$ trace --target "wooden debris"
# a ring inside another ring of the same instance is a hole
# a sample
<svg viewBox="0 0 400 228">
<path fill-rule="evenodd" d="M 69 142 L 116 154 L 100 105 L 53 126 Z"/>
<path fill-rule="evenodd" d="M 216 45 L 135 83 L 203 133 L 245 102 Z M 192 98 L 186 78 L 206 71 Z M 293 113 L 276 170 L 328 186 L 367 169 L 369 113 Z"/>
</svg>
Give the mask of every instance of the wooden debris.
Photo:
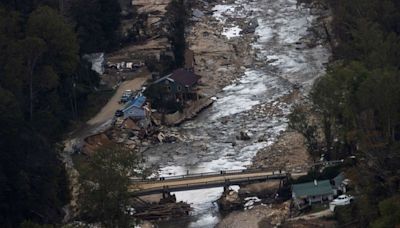
<svg viewBox="0 0 400 228">
<path fill-rule="evenodd" d="M 173 218 L 185 216 L 189 215 L 191 209 L 190 205 L 184 202 L 176 202 L 176 196 L 167 192 L 163 194 L 163 197 L 158 204 L 151 204 L 143 205 L 144 201 L 137 198 L 142 204 L 137 204 L 138 202 L 135 203 L 135 207 L 136 213 L 133 215 L 136 217 L 143 220 L 167 220 Z"/>
<path fill-rule="evenodd" d="M 187 216 L 192 209 L 189 207 L 191 206 L 186 203 L 182 202 L 177 202 L 179 203 L 168 203 L 164 204 L 150 205 L 145 211 L 134 214 L 135 217 L 145 220 L 164 220 L 169 219 L 175 217 Z"/>
</svg>

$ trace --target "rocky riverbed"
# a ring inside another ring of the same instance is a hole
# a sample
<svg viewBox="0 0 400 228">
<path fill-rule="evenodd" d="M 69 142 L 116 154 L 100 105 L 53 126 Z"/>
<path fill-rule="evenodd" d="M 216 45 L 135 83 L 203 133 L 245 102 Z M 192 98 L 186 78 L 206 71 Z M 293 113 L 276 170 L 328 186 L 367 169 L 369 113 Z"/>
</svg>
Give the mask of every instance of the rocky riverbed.
<svg viewBox="0 0 400 228">
<path fill-rule="evenodd" d="M 291 171 L 300 172 L 306 168 L 309 160 L 302 144 L 302 138 L 297 133 L 287 132 L 288 115 L 294 103 L 299 102 L 311 87 L 315 79 L 324 74 L 330 53 L 326 39 L 322 15 L 320 9 L 315 9 L 303 4 L 298 4 L 296 0 L 244 0 L 226 1 L 221 0 L 211 3 L 202 0 L 193 10 L 192 26 L 188 31 L 188 42 L 195 55 L 195 72 L 203 76 L 203 93 L 216 96 L 218 100 L 208 109 L 204 111 L 195 119 L 169 130 L 182 136 L 182 141 L 169 144 L 150 145 L 142 152 L 148 166 L 158 166 L 158 172 L 153 175 L 177 175 L 196 172 L 216 171 L 228 169 L 242 169 L 252 166 L 283 166 Z M 232 224 L 223 219 L 215 202 L 223 192 L 221 187 L 212 189 L 188 191 L 175 193 L 178 201 L 182 200 L 191 204 L 194 210 L 189 218 L 159 223 L 160 227 L 213 227 L 217 224 Z M 269 212 L 264 212 L 261 205 L 260 216 L 269 217 Z M 232 216 L 240 220 L 241 212 L 235 212 Z"/>
</svg>

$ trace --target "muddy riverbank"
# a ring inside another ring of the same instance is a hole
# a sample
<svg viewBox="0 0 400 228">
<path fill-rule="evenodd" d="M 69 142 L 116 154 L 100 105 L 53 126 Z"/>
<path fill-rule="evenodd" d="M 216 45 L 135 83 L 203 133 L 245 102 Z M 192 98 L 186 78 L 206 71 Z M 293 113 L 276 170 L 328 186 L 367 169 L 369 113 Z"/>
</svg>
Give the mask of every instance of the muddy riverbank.
<svg viewBox="0 0 400 228">
<path fill-rule="evenodd" d="M 329 45 L 323 35 L 324 29 L 320 12 L 304 4 L 299 4 L 294 0 L 280 0 L 222 1 L 211 3 L 203 2 L 193 9 L 193 24 L 189 31 L 188 40 L 189 46 L 195 53 L 195 68 L 197 73 L 203 76 L 203 93 L 215 94 L 218 99 L 209 109 L 205 110 L 196 118 L 168 130 L 183 136 L 182 141 L 170 144 L 149 145 L 142 152 L 148 166 L 158 167 L 158 171 L 152 175 L 167 176 L 198 172 L 217 171 L 231 169 L 244 169 L 251 166 L 268 166 L 291 164 L 286 168 L 300 172 L 305 169 L 309 160 L 303 147 L 301 137 L 292 132 L 287 132 L 287 117 L 294 103 L 298 102 L 310 89 L 315 79 L 324 74 L 326 64 L 330 55 Z M 190 203 L 193 209 L 190 217 L 175 221 L 160 222 L 160 227 L 215 227 L 223 219 L 215 202 L 222 194 L 223 188 L 175 192 L 177 199 Z M 240 139 L 241 132 L 249 137 L 244 140 Z M 235 217 L 240 218 L 240 212 L 235 212 Z"/>
<path fill-rule="evenodd" d="M 231 84 L 243 75 L 245 69 L 253 64 L 253 60 L 255 53 L 251 47 L 251 43 L 254 39 L 254 33 L 240 33 L 243 31 L 239 26 L 245 26 L 251 23 L 250 19 L 245 16 L 252 12 L 246 12 L 243 8 L 231 9 L 228 11 L 223 11 L 227 8 L 221 7 L 217 2 L 213 3 L 208 3 L 204 1 L 198 1 L 193 10 L 192 25 L 188 33 L 187 38 L 188 48 L 194 52 L 195 68 L 195 72 L 202 76 L 202 82 L 204 83 L 203 90 L 205 94 L 211 95 L 215 94 L 225 87 Z M 224 16 L 228 13 L 232 13 L 230 18 Z"/>
</svg>

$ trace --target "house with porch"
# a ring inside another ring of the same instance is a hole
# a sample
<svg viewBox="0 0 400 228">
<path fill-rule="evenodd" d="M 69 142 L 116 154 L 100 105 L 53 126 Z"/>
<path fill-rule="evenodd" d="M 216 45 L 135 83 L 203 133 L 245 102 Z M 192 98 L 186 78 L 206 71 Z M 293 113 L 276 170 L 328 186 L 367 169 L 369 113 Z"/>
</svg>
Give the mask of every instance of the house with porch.
<svg viewBox="0 0 400 228">
<path fill-rule="evenodd" d="M 180 68 L 167 75 L 156 80 L 148 87 L 156 87 L 156 97 L 161 100 L 165 102 L 171 101 L 179 103 L 183 105 L 185 101 L 192 100 L 198 100 L 199 98 L 198 94 L 196 90 L 196 86 L 200 80 L 200 76 L 197 75 L 193 72 L 186 69 Z"/>
<path fill-rule="evenodd" d="M 334 192 L 330 180 L 325 180 L 319 181 L 315 180 L 312 182 L 297 184 L 292 185 L 292 197 L 295 205 L 299 208 L 305 205 L 311 205 L 314 203 L 321 203 L 325 201 L 331 201 L 334 197 Z"/>
<path fill-rule="evenodd" d="M 330 180 L 315 180 L 311 182 L 296 184 L 292 185 L 292 198 L 295 205 L 300 209 L 306 205 L 311 205 L 314 203 L 321 203 L 331 201 L 337 196 L 342 194 L 346 192 L 346 187 L 348 183 L 348 179 L 345 178 L 343 173 L 341 173 L 334 178 Z"/>
</svg>

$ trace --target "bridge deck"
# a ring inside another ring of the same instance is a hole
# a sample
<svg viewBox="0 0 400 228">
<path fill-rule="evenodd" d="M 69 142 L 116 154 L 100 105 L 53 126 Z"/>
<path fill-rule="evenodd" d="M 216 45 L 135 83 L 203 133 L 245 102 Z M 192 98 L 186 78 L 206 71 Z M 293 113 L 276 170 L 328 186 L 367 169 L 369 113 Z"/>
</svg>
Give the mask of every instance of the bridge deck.
<svg viewBox="0 0 400 228">
<path fill-rule="evenodd" d="M 173 177 L 169 177 L 169 179 L 161 180 L 160 179 L 154 180 L 133 180 L 129 189 L 134 195 L 143 195 L 155 193 L 159 193 L 166 190 L 171 191 L 181 191 L 214 187 L 236 184 L 248 183 L 273 179 L 283 179 L 287 177 L 287 173 L 283 172 L 259 171 L 245 170 L 236 172 L 228 171 L 225 173 L 216 173 L 196 174 Z"/>
<path fill-rule="evenodd" d="M 129 188 L 130 193 L 135 196 L 146 195 L 163 192 L 164 191 L 182 191 L 224 186 L 250 183 L 258 181 L 274 180 L 279 179 L 284 179 L 290 176 L 295 179 L 306 174 L 308 173 L 288 173 L 284 171 L 271 171 L 277 167 L 270 167 L 268 170 L 264 169 L 231 170 L 216 172 L 202 173 L 168 177 L 164 177 L 161 179 L 132 179 Z M 333 161 L 327 161 L 316 163 L 310 166 L 323 165 L 329 166 L 343 163 L 343 160 L 337 160 Z"/>
</svg>

